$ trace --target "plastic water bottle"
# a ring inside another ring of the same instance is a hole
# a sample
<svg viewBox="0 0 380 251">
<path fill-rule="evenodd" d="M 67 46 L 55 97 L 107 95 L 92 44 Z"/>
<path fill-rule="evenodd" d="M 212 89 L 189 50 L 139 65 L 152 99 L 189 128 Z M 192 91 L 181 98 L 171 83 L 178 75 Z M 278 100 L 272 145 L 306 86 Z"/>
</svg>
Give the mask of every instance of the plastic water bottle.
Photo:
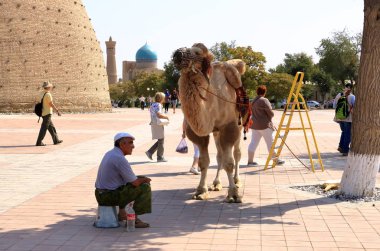
<svg viewBox="0 0 380 251">
<path fill-rule="evenodd" d="M 132 201 L 126 206 L 127 216 L 126 231 L 129 232 L 134 232 L 135 230 L 135 224 L 136 216 L 135 212 L 133 208 L 134 201 Z"/>
</svg>

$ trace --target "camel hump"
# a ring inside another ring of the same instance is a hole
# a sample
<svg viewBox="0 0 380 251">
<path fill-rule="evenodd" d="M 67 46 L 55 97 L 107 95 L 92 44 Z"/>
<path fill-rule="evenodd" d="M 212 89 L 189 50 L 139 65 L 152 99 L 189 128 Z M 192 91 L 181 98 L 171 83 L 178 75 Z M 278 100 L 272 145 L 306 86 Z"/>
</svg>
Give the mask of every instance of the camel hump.
<svg viewBox="0 0 380 251">
<path fill-rule="evenodd" d="M 245 65 L 246 65 L 244 61 L 240 59 L 231 59 L 233 60 L 229 60 L 225 63 L 227 63 L 233 66 L 237 69 L 241 76 L 242 75 L 245 73 Z"/>
</svg>

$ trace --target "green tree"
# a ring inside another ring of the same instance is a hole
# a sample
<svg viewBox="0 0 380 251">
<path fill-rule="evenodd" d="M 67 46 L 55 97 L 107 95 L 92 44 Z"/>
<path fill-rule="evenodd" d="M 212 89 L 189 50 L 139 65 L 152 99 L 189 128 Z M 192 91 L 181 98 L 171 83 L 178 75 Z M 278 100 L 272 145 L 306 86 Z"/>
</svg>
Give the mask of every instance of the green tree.
<svg viewBox="0 0 380 251">
<path fill-rule="evenodd" d="M 235 45 L 235 41 L 231 41 L 229 45 L 225 42 L 217 43 L 209 49 L 214 54 L 215 60 L 220 61 L 226 61 L 232 59 L 242 59 L 246 64 L 246 73 L 242 77 L 242 82 L 244 86 L 247 90 L 249 95 L 252 96 L 257 86 L 264 83 L 264 79 L 267 74 L 265 70 L 265 65 L 266 61 L 265 57 L 263 53 L 254 51 L 251 46 L 244 47 Z"/>
<path fill-rule="evenodd" d="M 318 86 L 315 83 L 308 81 L 303 84 L 301 89 L 300 91 L 305 100 L 306 101 L 312 99 L 314 99 L 314 95 L 317 90 Z"/>
<path fill-rule="evenodd" d="M 214 56 L 214 60 L 219 61 L 226 61 L 232 59 L 233 59 L 232 51 L 235 49 L 236 45 L 235 46 L 235 41 L 231 41 L 229 45 L 225 42 L 217 43 L 210 48 L 211 53 L 212 52 Z"/>
<path fill-rule="evenodd" d="M 178 88 L 178 81 L 180 76 L 180 72 L 176 69 L 173 62 L 171 61 L 169 62 L 164 64 L 164 72 L 165 82 L 163 85 L 163 89 L 167 89 L 171 90 L 175 88 L 179 89 Z"/>
<path fill-rule="evenodd" d="M 136 97 L 142 95 L 146 96 L 150 96 L 154 95 L 154 93 L 158 91 L 162 91 L 164 89 L 164 85 L 166 81 L 164 74 L 165 73 L 159 72 L 142 72 L 138 74 L 137 74 L 135 78 L 132 81 L 133 89 L 133 91 Z"/>
<path fill-rule="evenodd" d="M 316 84 L 324 100 L 326 99 L 326 95 L 330 93 L 335 83 L 335 82 L 331 76 L 331 75 L 326 73 L 322 70 L 316 67 L 315 70 L 315 71 L 312 77 L 312 82 Z"/>
<path fill-rule="evenodd" d="M 335 32 L 331 38 L 322 39 L 320 44 L 318 48 L 316 48 L 316 52 L 320 57 L 319 65 L 322 70 L 332 76 L 332 78 L 338 81 L 342 84 L 347 80 L 349 80 L 352 82 L 356 81 L 358 77 L 359 62 L 359 58 L 361 47 L 360 40 L 362 34 L 357 34 L 353 36 L 349 35 L 345 30 L 341 32 Z"/>
<path fill-rule="evenodd" d="M 123 103 L 123 104 L 132 103 L 137 98 L 142 95 L 146 97 L 149 96 L 153 96 L 158 91 L 162 91 L 165 83 L 165 78 L 162 72 L 142 72 L 138 74 L 133 80 L 124 82 L 120 84 L 110 85 L 110 95 L 112 100 Z"/>
<path fill-rule="evenodd" d="M 302 52 L 303 53 L 299 53 L 291 54 L 287 53 L 285 54 L 284 63 L 279 65 L 274 69 L 269 70 L 272 72 L 283 73 L 287 73 L 291 75 L 295 76 L 298 71 L 299 73 L 299 71 L 304 73 L 304 81 L 311 81 L 315 66 L 314 65 L 312 58 L 312 56 L 308 56 L 307 54 Z"/>
<path fill-rule="evenodd" d="M 111 100 L 115 101 L 116 100 L 121 100 L 122 96 L 121 93 L 122 95 L 122 84 L 113 84 L 109 86 L 109 88 L 110 96 Z"/>
<path fill-rule="evenodd" d="M 115 101 L 119 103 L 125 104 L 130 102 L 135 96 L 134 88 L 133 87 L 133 83 L 130 81 L 126 81 L 126 82 L 115 84 L 110 85 L 110 94 L 111 100 Z"/>
<path fill-rule="evenodd" d="M 267 93 L 266 95 L 268 99 L 272 102 L 276 103 L 288 97 L 291 88 L 292 82 L 294 77 L 292 75 L 285 73 L 274 73 L 267 75 L 266 80 L 265 78 L 267 89 Z"/>
</svg>

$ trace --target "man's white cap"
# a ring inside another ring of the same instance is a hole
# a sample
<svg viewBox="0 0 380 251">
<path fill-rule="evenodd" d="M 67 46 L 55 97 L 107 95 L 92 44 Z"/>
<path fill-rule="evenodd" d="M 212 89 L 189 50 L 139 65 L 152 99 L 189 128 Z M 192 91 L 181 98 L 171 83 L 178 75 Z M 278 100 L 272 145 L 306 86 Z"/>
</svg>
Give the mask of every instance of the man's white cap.
<svg viewBox="0 0 380 251">
<path fill-rule="evenodd" d="M 119 132 L 121 133 L 117 133 L 114 137 L 114 142 L 115 142 L 120 139 L 126 137 L 132 138 L 134 141 L 135 139 L 136 138 L 129 133 L 125 132 Z"/>
</svg>

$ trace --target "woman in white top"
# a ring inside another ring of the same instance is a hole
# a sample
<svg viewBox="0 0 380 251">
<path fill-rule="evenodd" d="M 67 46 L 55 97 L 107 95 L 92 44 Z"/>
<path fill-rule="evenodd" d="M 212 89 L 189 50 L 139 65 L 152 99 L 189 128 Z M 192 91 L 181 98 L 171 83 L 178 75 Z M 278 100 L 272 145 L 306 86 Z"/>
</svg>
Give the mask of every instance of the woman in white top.
<svg viewBox="0 0 380 251">
<path fill-rule="evenodd" d="M 152 134 L 152 139 L 157 139 L 157 141 L 149 150 L 145 152 L 148 157 L 148 158 L 152 160 L 152 156 L 157 150 L 157 162 L 166 162 L 167 160 L 163 157 L 164 151 L 164 126 L 158 124 L 158 118 L 168 119 L 169 121 L 169 117 L 163 113 L 162 108 L 163 110 L 162 104 L 164 103 L 165 99 L 165 94 L 161 92 L 157 92 L 154 97 L 154 101 L 151 106 L 150 109 L 151 122 L 150 122 Z"/>
</svg>

